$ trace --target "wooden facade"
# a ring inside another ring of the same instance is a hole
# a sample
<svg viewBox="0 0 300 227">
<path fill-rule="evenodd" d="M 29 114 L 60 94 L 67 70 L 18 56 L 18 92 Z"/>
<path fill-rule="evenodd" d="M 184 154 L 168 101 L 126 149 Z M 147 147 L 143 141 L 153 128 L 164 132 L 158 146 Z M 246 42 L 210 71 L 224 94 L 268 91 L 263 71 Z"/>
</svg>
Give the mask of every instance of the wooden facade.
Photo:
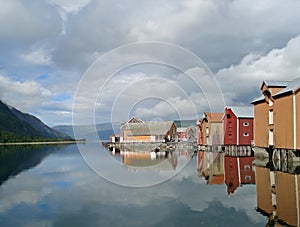
<svg viewBox="0 0 300 227">
<path fill-rule="evenodd" d="M 251 103 L 254 104 L 254 113 L 255 119 L 254 124 L 255 134 L 254 136 L 255 146 L 265 148 L 272 147 L 284 149 L 300 150 L 300 83 L 300 78 L 293 81 L 263 81 L 261 88 L 263 96 Z"/>
<path fill-rule="evenodd" d="M 176 125 L 172 122 L 144 122 L 140 120 L 136 120 L 132 121 L 132 119 L 126 123 L 122 124 L 121 129 L 122 140 L 121 138 L 120 141 L 123 142 L 163 142 L 174 141 L 176 136 Z"/>
<path fill-rule="evenodd" d="M 199 125 L 198 123 L 197 127 L 198 132 L 197 139 L 198 144 L 203 145 L 219 145 L 223 144 L 223 123 L 222 121 L 223 113 L 219 113 L 206 112 L 203 114 L 203 118 L 199 121 Z"/>
<path fill-rule="evenodd" d="M 253 140 L 253 120 L 254 116 L 253 109 L 252 107 L 240 106 L 235 106 L 233 107 L 225 107 L 225 112 L 223 116 L 224 138 L 224 145 L 251 145 Z"/>
</svg>

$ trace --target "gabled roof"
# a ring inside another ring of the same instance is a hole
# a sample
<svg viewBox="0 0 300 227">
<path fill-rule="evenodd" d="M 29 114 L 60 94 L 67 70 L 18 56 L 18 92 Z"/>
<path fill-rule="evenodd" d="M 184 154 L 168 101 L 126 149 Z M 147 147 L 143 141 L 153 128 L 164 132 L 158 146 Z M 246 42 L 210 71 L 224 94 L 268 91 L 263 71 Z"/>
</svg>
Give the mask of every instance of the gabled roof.
<svg viewBox="0 0 300 227">
<path fill-rule="evenodd" d="M 288 85 L 290 81 L 274 80 L 264 80 L 261 87 L 262 88 L 265 83 L 268 87 L 284 87 L 288 86 Z"/>
<path fill-rule="evenodd" d="M 170 129 L 174 123 L 175 122 L 169 121 L 167 122 L 154 122 L 134 123 L 127 123 L 125 124 L 123 129 L 128 130 L 130 130 L 130 133 L 128 135 L 132 136 L 135 135 L 165 135 Z"/>
<path fill-rule="evenodd" d="M 237 118 L 254 118 L 254 111 L 253 107 L 243 106 L 230 106 L 228 107 L 227 108 L 227 109 L 231 109 L 234 114 L 235 114 Z"/>
<path fill-rule="evenodd" d="M 260 97 L 252 101 L 251 104 L 254 104 L 261 101 L 263 101 L 267 98 L 263 95 L 260 96 Z"/>
<path fill-rule="evenodd" d="M 276 97 L 289 92 L 294 92 L 299 89 L 300 89 L 300 78 L 298 78 L 292 81 L 271 80 L 266 80 L 262 82 L 261 88 L 261 90 L 264 84 L 271 88 L 274 87 L 282 87 L 283 89 L 277 93 L 272 96 L 275 97 Z M 265 100 L 265 96 L 263 95 L 258 98 L 252 101 L 251 104 L 254 104 Z"/>
<path fill-rule="evenodd" d="M 203 114 L 209 118 L 211 122 L 222 122 L 222 118 L 224 114 L 224 113 L 208 112 L 206 112 Z"/>
<path fill-rule="evenodd" d="M 272 96 L 275 97 L 276 97 L 283 94 L 291 92 L 294 93 L 298 90 L 300 89 L 300 78 L 298 78 L 294 80 L 289 83 L 287 87 L 283 89 L 274 95 Z"/>
<path fill-rule="evenodd" d="M 128 121 L 126 122 L 129 123 L 143 123 L 145 122 L 140 119 L 134 116 L 135 117 L 133 117 Z"/>
</svg>

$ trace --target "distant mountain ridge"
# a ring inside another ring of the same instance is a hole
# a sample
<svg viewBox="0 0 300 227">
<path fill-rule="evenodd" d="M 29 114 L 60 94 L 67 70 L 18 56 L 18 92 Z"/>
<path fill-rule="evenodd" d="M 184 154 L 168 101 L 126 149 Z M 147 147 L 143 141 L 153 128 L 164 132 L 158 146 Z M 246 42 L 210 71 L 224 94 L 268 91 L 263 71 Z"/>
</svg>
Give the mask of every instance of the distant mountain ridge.
<svg viewBox="0 0 300 227">
<path fill-rule="evenodd" d="M 76 139 L 97 140 L 107 141 L 111 135 L 115 134 L 120 133 L 120 131 L 121 123 L 117 122 L 113 123 L 104 123 L 93 125 L 74 125 L 76 126 L 68 125 L 64 125 L 54 126 L 53 128 L 58 131 L 62 132 L 72 137 L 73 138 L 75 138 L 74 131 L 73 131 L 75 128 L 76 132 Z M 175 120 L 176 127 L 186 127 L 195 126 L 196 122 L 196 120 Z M 96 128 L 96 134 L 95 131 L 95 126 Z"/>
<path fill-rule="evenodd" d="M 121 123 L 101 123 L 103 124 L 89 125 L 78 125 L 74 126 L 70 125 L 61 125 L 53 127 L 56 130 L 64 133 L 68 135 L 73 138 L 75 138 L 74 131 L 75 128 L 76 132 L 76 139 L 97 140 L 107 141 L 112 134 L 119 133 L 120 129 Z M 95 131 L 95 127 L 96 129 L 96 134 Z"/>
<path fill-rule="evenodd" d="M 38 139 L 40 140 L 44 138 L 45 139 L 72 139 L 71 137 L 61 132 L 56 131 L 56 130 L 51 128 L 42 122 L 41 120 L 34 116 L 27 113 L 22 112 L 13 107 L 7 105 L 0 100 L 0 142 L 13 142 Z"/>
</svg>

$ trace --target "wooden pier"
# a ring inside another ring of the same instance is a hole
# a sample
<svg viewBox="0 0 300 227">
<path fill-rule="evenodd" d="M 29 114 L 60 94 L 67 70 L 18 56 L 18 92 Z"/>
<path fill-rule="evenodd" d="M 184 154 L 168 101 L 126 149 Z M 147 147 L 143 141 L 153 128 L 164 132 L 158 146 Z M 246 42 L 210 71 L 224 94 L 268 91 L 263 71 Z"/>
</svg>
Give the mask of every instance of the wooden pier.
<svg viewBox="0 0 300 227">
<path fill-rule="evenodd" d="M 141 152 L 150 151 L 148 152 L 155 151 L 166 150 L 171 151 L 175 150 L 176 146 L 176 143 L 171 143 L 173 142 L 168 143 L 152 142 L 127 142 L 125 143 L 121 142 L 118 142 L 114 143 L 109 143 L 108 146 L 109 148 L 113 148 L 117 149 L 121 151 L 130 151 Z"/>
<path fill-rule="evenodd" d="M 251 146 L 237 145 L 198 145 L 198 151 L 215 152 L 221 153 L 225 153 L 225 156 L 237 156 L 241 157 L 246 156 L 253 156 L 254 154 L 254 153 Z"/>
</svg>

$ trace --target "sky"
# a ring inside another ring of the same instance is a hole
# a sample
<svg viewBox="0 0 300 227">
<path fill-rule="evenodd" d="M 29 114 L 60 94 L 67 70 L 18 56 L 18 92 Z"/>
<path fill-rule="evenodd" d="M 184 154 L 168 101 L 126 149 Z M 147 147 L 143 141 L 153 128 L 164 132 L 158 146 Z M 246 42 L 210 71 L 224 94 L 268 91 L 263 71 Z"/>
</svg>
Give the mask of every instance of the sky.
<svg viewBox="0 0 300 227">
<path fill-rule="evenodd" d="M 167 0 L 163 1 L 117 0 L 109 1 L 87 0 L 48 0 L 42 1 L 0 0 L 0 99 L 8 104 L 38 117 L 49 125 L 101 123 L 115 121 L 121 122 L 133 116 L 148 120 L 194 119 L 201 116 L 204 111 L 223 111 L 225 105 L 250 105 L 251 101 L 260 95 L 259 89 L 263 80 L 292 80 L 300 76 L 300 0 L 254 0 L 250 1 L 230 0 L 191 0 L 181 1 Z"/>
</svg>

